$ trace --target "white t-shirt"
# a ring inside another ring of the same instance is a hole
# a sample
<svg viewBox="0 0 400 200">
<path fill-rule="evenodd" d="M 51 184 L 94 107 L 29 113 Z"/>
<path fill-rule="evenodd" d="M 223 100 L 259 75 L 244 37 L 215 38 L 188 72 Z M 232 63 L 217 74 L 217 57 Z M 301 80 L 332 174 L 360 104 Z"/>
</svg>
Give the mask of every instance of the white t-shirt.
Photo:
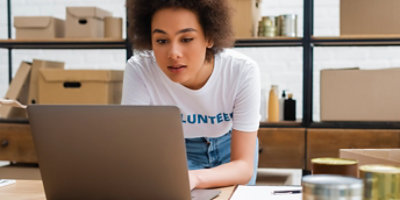
<svg viewBox="0 0 400 200">
<path fill-rule="evenodd" d="M 124 76 L 123 92 L 122 97 L 122 104 L 137 105 L 175 105 L 181 110 L 181 117 L 185 138 L 202 137 L 218 137 L 223 135 L 232 129 L 248 132 L 257 131 L 259 126 L 260 86 L 259 72 L 258 65 L 249 58 L 231 49 L 227 49 L 222 52 L 215 55 L 213 72 L 206 83 L 202 88 L 196 90 L 190 89 L 178 83 L 171 81 L 158 66 L 153 53 L 141 53 L 132 57 L 128 60 Z"/>
</svg>

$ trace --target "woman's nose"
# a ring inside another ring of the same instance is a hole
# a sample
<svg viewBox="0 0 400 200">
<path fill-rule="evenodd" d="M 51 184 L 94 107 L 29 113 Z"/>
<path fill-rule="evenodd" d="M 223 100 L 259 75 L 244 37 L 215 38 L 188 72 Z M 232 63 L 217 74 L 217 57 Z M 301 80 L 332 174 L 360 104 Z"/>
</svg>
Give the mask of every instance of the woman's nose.
<svg viewBox="0 0 400 200">
<path fill-rule="evenodd" d="M 177 44 L 171 44 L 170 47 L 168 54 L 168 58 L 173 59 L 178 59 L 182 57 L 182 52 L 181 47 Z"/>
</svg>

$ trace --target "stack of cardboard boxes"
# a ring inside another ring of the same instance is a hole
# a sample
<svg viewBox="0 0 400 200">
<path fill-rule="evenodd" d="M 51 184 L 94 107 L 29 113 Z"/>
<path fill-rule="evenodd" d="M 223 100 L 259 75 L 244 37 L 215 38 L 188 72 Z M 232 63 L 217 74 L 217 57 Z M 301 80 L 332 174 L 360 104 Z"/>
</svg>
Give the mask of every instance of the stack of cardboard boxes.
<svg viewBox="0 0 400 200">
<path fill-rule="evenodd" d="M 32 63 L 26 62 L 22 62 L 6 93 L 5 99 L 16 100 L 24 104 L 120 104 L 122 88 L 123 71 L 117 70 L 64 70 L 64 62 L 59 62 L 40 60 L 34 59 Z M 116 18 L 108 11 L 95 7 L 66 7 L 66 21 L 57 18 L 44 16 L 30 17 L 15 16 L 14 21 L 14 25 L 16 29 L 16 39 L 37 39 L 74 38 L 83 38 L 87 39 L 104 38 L 122 39 L 122 18 Z M 26 110 L 19 108 L 14 108 L 7 106 L 0 106 L 0 118 L 26 118 Z"/>
<path fill-rule="evenodd" d="M 32 63 L 22 62 L 15 76 L 10 85 L 5 97 L 5 99 L 17 100 L 23 104 L 120 104 L 122 92 L 123 71 L 117 70 L 65 70 L 62 62 L 47 61 L 34 59 Z M 7 106 L 0 106 L 0 118 L 26 118 L 26 110 L 19 108 L 15 108 Z"/>
<path fill-rule="evenodd" d="M 37 17 L 19 16 L 14 17 L 14 26 L 16 29 L 16 39 L 50 39 L 66 37 L 67 38 L 107 38 L 122 39 L 122 18 L 112 17 L 111 13 L 105 10 L 95 7 L 66 7 L 66 21 L 57 18 L 51 17 L 35 16 Z"/>
</svg>

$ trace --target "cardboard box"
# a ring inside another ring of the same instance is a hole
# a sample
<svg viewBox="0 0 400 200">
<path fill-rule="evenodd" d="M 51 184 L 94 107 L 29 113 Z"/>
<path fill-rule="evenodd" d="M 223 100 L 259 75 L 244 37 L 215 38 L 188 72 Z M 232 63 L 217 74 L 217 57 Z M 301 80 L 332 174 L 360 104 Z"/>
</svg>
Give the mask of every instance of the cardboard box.
<svg viewBox="0 0 400 200">
<path fill-rule="evenodd" d="M 104 33 L 104 37 L 107 38 L 122 39 L 122 18 L 118 17 L 105 17 L 104 20 L 105 28 Z"/>
<path fill-rule="evenodd" d="M 372 164 L 378 164 L 395 165 L 400 166 L 400 149 L 340 149 L 340 158 L 344 158 L 357 160 L 359 162 L 359 166 L 363 165 Z"/>
<path fill-rule="evenodd" d="M 42 104 L 120 104 L 122 93 L 122 89 L 123 71 L 113 70 L 66 70 L 42 68 L 40 69 L 39 88 L 39 103 Z"/>
<path fill-rule="evenodd" d="M 340 35 L 368 35 L 391 34 L 400 34 L 400 11 L 399 13 L 400 5 L 400 1 L 396 0 L 340 0 Z"/>
<path fill-rule="evenodd" d="M 107 16 L 111 16 L 111 13 L 102 9 L 95 7 L 66 7 L 66 37 L 71 38 L 104 38 L 104 18 Z"/>
<path fill-rule="evenodd" d="M 375 70 L 362 70 L 354 69 L 321 70 L 320 81 L 320 111 L 321 121 L 400 121 L 400 69 L 396 68 Z"/>
<path fill-rule="evenodd" d="M 38 101 L 38 83 L 39 69 L 44 68 L 52 68 L 63 69 L 64 67 L 64 63 L 62 62 L 51 61 L 45 60 L 33 59 L 32 68 L 30 76 L 30 82 L 29 86 L 28 99 L 27 104 L 36 104 Z"/>
<path fill-rule="evenodd" d="M 261 4 L 261 0 L 229 0 L 234 10 L 232 18 L 232 22 L 234 34 L 236 38 L 248 38 L 257 36 L 258 26 L 258 22 L 261 18 L 260 14 Z"/>
<path fill-rule="evenodd" d="M 9 88 L 5 96 L 5 99 L 18 100 L 21 104 L 26 104 L 27 100 L 28 91 L 30 74 L 31 70 L 31 64 L 26 62 L 22 62 L 10 84 Z M 25 109 L 12 107 L 10 106 L 0 106 L 0 117 L 3 118 L 27 118 L 27 115 Z"/>
<path fill-rule="evenodd" d="M 14 26 L 16 29 L 16 39 L 51 39 L 64 37 L 64 20 L 52 17 L 42 16 L 33 16 L 29 17 L 15 16 L 14 19 Z"/>
</svg>

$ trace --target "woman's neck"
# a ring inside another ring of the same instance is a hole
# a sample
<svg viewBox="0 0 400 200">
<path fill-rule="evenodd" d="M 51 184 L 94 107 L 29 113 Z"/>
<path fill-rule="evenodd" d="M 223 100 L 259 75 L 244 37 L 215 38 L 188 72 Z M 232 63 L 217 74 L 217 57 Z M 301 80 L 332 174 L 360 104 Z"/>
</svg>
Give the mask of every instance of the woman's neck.
<svg viewBox="0 0 400 200">
<path fill-rule="evenodd" d="M 194 79 L 188 83 L 182 83 L 182 85 L 190 89 L 197 90 L 203 87 L 207 82 L 211 76 L 213 72 L 214 66 L 214 57 L 209 61 L 205 61 L 205 62 L 202 68 Z"/>
</svg>

